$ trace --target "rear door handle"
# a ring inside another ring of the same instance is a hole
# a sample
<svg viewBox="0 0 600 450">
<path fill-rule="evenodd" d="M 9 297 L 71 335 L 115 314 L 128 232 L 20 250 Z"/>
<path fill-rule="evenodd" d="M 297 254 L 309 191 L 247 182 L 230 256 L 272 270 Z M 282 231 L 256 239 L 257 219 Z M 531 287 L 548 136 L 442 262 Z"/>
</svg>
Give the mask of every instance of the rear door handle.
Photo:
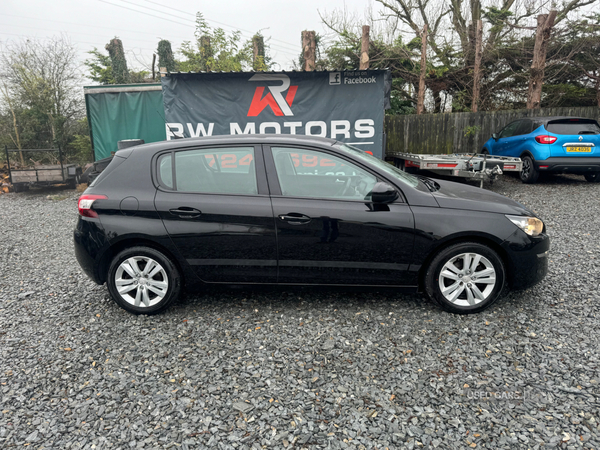
<svg viewBox="0 0 600 450">
<path fill-rule="evenodd" d="M 287 214 L 283 214 L 278 216 L 279 219 L 283 221 L 287 222 L 291 224 L 305 224 L 310 222 L 311 218 L 308 216 L 302 214 L 296 213 L 289 213 Z"/>
<path fill-rule="evenodd" d="M 195 208 L 187 207 L 180 207 L 176 209 L 170 209 L 169 212 L 174 215 L 178 216 L 182 218 L 192 218 L 200 216 L 202 213 L 201 211 Z"/>
</svg>

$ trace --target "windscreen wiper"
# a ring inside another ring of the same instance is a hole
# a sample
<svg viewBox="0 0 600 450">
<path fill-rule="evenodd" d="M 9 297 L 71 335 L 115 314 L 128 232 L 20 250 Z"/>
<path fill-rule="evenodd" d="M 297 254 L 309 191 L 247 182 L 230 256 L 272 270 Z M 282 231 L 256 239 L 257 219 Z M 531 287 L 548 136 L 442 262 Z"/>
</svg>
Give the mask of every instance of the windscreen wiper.
<svg viewBox="0 0 600 450">
<path fill-rule="evenodd" d="M 421 175 L 417 175 L 417 178 L 421 180 L 427 187 L 431 192 L 434 192 L 440 189 L 440 185 L 438 183 L 431 179 Z"/>
</svg>

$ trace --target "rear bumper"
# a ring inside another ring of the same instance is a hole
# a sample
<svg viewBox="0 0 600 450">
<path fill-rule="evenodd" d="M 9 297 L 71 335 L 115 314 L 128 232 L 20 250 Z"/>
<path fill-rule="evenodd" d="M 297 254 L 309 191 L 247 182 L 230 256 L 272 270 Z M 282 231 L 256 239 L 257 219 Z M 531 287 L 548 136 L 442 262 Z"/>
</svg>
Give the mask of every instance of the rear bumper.
<svg viewBox="0 0 600 450">
<path fill-rule="evenodd" d="M 600 172 L 600 157 L 550 157 L 545 160 L 539 160 L 535 161 L 535 165 L 538 170 L 542 172 L 576 173 L 581 174 L 597 172 Z"/>
<path fill-rule="evenodd" d="M 548 257 L 550 246 L 550 238 L 545 234 L 532 238 L 520 230 L 518 230 L 501 245 L 504 249 L 509 260 L 508 269 L 509 284 L 512 289 L 523 289 L 534 285 L 540 282 L 546 275 L 548 271 Z"/>
<path fill-rule="evenodd" d="M 93 219 L 86 219 L 79 217 L 78 222 L 74 231 L 74 248 L 76 257 L 79 264 L 86 275 L 99 285 L 104 283 L 103 277 L 100 276 L 99 263 L 102 255 L 107 248 L 108 244 L 104 231 L 99 223 Z"/>
</svg>

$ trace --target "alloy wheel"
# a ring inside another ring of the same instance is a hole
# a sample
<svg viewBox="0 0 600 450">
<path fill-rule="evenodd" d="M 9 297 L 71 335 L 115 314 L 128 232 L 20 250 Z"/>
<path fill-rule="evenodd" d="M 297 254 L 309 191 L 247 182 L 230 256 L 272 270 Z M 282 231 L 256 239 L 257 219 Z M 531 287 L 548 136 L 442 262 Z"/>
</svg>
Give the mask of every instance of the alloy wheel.
<svg viewBox="0 0 600 450">
<path fill-rule="evenodd" d="M 155 305 L 161 301 L 167 293 L 169 285 L 167 274 L 163 266 L 153 259 L 146 256 L 135 256 L 126 259 L 121 262 L 116 271 L 114 282 L 117 290 L 121 298 L 128 303 L 137 307 L 150 307 Z"/>
<path fill-rule="evenodd" d="M 496 271 L 493 265 L 488 259 L 481 255 L 476 253 L 462 253 L 453 257 L 444 264 L 439 276 L 439 289 L 446 300 L 455 305 L 460 306 L 471 306 L 476 305 L 486 300 L 491 294 L 497 282 Z"/>
</svg>

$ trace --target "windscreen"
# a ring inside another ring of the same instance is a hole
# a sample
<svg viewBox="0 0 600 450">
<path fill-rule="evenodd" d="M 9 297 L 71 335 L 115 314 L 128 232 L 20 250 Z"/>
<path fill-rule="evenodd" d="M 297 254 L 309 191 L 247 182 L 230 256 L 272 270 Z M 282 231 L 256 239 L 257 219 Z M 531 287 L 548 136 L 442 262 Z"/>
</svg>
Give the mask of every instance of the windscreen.
<svg viewBox="0 0 600 450">
<path fill-rule="evenodd" d="M 420 183 L 417 178 L 399 169 L 394 166 L 379 159 L 357 148 L 347 144 L 338 144 L 338 148 L 351 154 L 356 157 L 376 166 L 385 171 L 389 175 L 407 185 L 415 187 Z"/>
<path fill-rule="evenodd" d="M 586 135 L 594 134 L 592 135 L 600 134 L 600 127 L 596 121 L 589 119 L 563 119 L 549 122 L 546 127 L 547 131 L 554 134 L 563 135 Z"/>
</svg>

